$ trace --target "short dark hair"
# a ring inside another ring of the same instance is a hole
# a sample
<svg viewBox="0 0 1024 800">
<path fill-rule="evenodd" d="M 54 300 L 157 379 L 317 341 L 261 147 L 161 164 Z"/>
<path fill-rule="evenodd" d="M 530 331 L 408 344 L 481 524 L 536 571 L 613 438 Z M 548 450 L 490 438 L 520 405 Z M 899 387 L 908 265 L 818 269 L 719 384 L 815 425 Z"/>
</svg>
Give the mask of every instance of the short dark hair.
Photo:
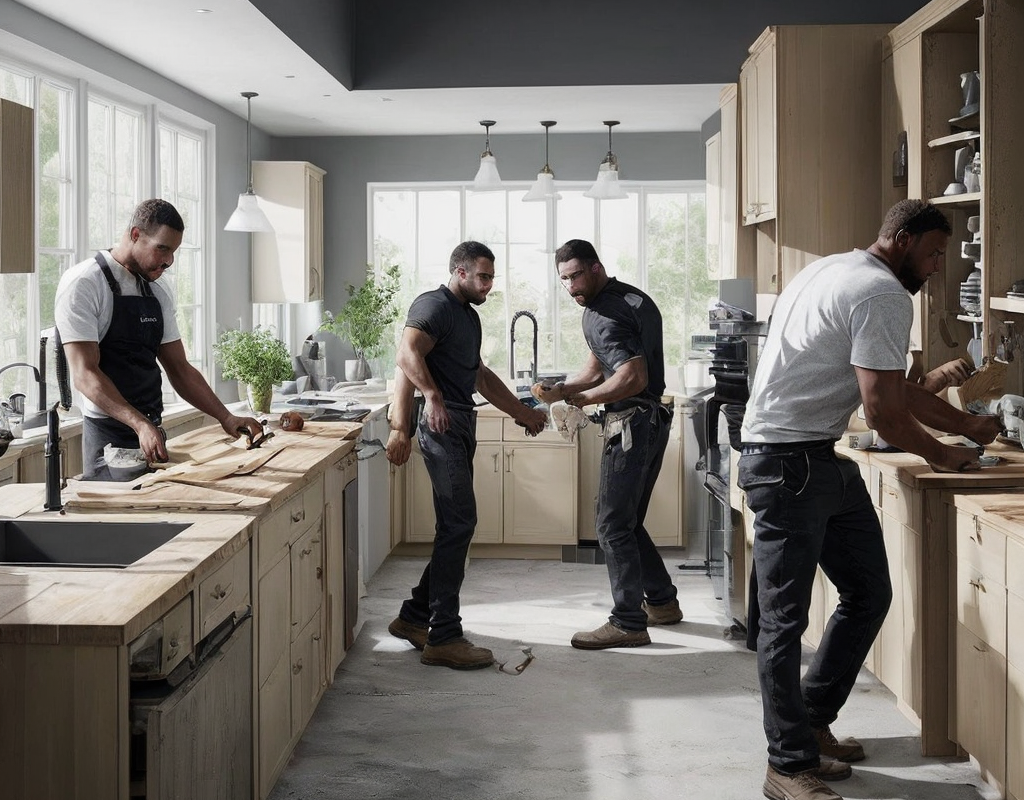
<svg viewBox="0 0 1024 800">
<path fill-rule="evenodd" d="M 592 243 L 585 240 L 573 239 L 564 243 L 555 253 L 555 264 L 556 270 L 558 264 L 570 261 L 577 258 L 584 266 L 588 267 L 600 261 L 599 257 Z"/>
<path fill-rule="evenodd" d="M 940 230 L 948 235 L 952 235 L 952 227 L 943 212 L 928 201 L 917 199 L 906 199 L 898 202 L 890 208 L 885 217 L 878 234 L 880 239 L 893 240 L 901 229 L 911 235 L 919 235 L 934 230 Z"/>
<path fill-rule="evenodd" d="M 449 272 L 454 273 L 459 267 L 469 271 L 475 268 L 478 258 L 485 258 L 494 263 L 495 257 L 492 251 L 485 245 L 476 241 L 465 241 L 456 246 L 450 257 Z"/>
<path fill-rule="evenodd" d="M 179 232 L 184 232 L 185 224 L 179 213 L 171 203 L 161 199 L 150 199 L 142 202 L 136 207 L 129 224 L 129 230 L 136 227 L 147 234 L 151 234 L 161 226 L 167 226 Z"/>
</svg>

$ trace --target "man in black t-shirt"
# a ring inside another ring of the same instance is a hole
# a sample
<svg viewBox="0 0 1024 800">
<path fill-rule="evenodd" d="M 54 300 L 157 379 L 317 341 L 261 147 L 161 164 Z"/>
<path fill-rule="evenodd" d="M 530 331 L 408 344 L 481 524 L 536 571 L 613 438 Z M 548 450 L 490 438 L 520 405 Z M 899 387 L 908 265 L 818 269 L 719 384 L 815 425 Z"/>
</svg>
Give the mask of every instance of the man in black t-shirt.
<svg viewBox="0 0 1024 800">
<path fill-rule="evenodd" d="M 419 388 L 424 402 L 416 424 L 418 441 L 432 485 L 436 524 L 432 554 L 420 580 L 389 627 L 390 634 L 405 639 L 422 652 L 421 663 L 459 669 L 475 669 L 490 666 L 495 661 L 490 650 L 472 645 L 463 635 L 459 606 L 459 594 L 465 573 L 466 558 L 478 518 L 473 483 L 473 458 L 476 449 L 474 391 L 516 420 L 532 436 L 540 432 L 548 422 L 545 412 L 523 406 L 498 376 L 479 360 L 482 337 L 480 320 L 474 306 L 482 304 L 494 283 L 494 254 L 484 244 L 470 241 L 458 245 L 451 255 L 449 284 L 419 295 L 410 307 L 397 357 L 396 383 L 386 457 L 398 466 L 404 464 L 410 456 L 414 389 Z"/>
<path fill-rule="evenodd" d="M 572 646 L 583 650 L 649 645 L 648 625 L 678 624 L 683 618 L 671 578 L 643 523 L 667 445 L 673 408 L 660 400 L 665 387 L 661 315 L 653 300 L 641 290 L 608 277 L 591 242 L 571 239 L 556 251 L 555 262 L 561 283 L 583 309 L 583 332 L 591 353 L 583 370 L 565 382 L 549 388 L 536 384 L 533 394 L 548 404 L 561 400 L 576 406 L 603 403 L 606 411 L 596 525 L 598 542 L 605 554 L 614 606 L 608 622 L 594 631 L 577 632 L 571 639 Z"/>
</svg>

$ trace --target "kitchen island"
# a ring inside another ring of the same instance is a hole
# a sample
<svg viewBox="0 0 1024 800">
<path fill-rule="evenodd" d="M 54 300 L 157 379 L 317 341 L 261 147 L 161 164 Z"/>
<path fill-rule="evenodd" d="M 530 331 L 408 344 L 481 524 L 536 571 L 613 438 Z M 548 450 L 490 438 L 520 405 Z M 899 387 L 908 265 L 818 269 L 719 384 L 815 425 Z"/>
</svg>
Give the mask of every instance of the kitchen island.
<svg viewBox="0 0 1024 800">
<path fill-rule="evenodd" d="M 0 514 L 11 520 L 72 528 L 83 523 L 170 523 L 188 526 L 173 538 L 123 567 L 2 564 L 0 583 L 0 782 L 14 798 L 265 797 L 270 791 L 344 653 L 345 639 L 353 635 L 356 608 L 346 608 L 346 537 L 356 535 L 344 522 L 354 512 L 356 424 L 308 425 L 302 433 L 277 431 L 259 452 L 233 446 L 217 425 L 168 441 L 179 463 L 148 485 L 71 483 L 64 493 L 65 514 L 42 512 L 44 486 L 30 483 L 0 487 Z"/>
</svg>

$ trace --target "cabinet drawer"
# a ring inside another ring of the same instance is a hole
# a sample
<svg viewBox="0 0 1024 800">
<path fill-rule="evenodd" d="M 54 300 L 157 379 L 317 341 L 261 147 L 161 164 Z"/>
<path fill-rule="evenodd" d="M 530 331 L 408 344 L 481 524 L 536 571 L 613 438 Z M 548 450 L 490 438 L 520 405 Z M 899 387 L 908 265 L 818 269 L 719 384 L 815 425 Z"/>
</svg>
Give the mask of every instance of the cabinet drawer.
<svg viewBox="0 0 1024 800">
<path fill-rule="evenodd" d="M 900 522 L 916 530 L 921 530 L 921 492 L 901 483 L 895 477 L 880 473 L 880 486 L 879 491 L 880 507 L 884 513 L 892 516 Z"/>
<path fill-rule="evenodd" d="M 293 733 L 302 730 L 310 718 L 323 691 L 326 682 L 323 658 L 323 641 L 321 625 L 321 617 L 318 612 L 303 629 L 292 646 L 291 685 L 291 716 Z"/>
<path fill-rule="evenodd" d="M 1007 640 L 1006 653 L 1008 662 L 1024 671 L 1024 595 L 1009 593 L 1007 597 Z"/>
<path fill-rule="evenodd" d="M 1024 598 L 1024 542 L 1008 537 L 1006 545 L 1006 584 L 1008 591 Z M 1024 624 L 1024 618 L 1021 623 Z"/>
<path fill-rule="evenodd" d="M 502 425 L 502 438 L 506 443 L 521 444 L 532 442 L 558 443 L 570 446 L 557 430 L 550 427 L 544 429 L 535 437 L 528 436 L 524 428 L 520 427 L 512 418 L 504 417 L 500 421 Z"/>
<path fill-rule="evenodd" d="M 982 519 L 968 515 L 961 517 L 958 513 L 957 528 L 957 559 L 973 567 L 975 571 L 1005 587 L 1006 575 L 1006 538 L 1005 534 L 993 528 Z"/>
<path fill-rule="evenodd" d="M 1002 785 L 1005 779 L 1006 761 L 1006 716 L 1007 710 L 1006 679 L 1006 660 L 962 626 L 958 626 L 956 634 L 956 741 L 979 761 L 983 771 L 988 770 Z"/>
<path fill-rule="evenodd" d="M 248 605 L 250 596 L 250 549 L 248 541 L 243 548 L 199 584 L 198 597 L 200 626 L 198 639 L 203 639 L 219 624 L 241 607 Z"/>
<path fill-rule="evenodd" d="M 500 441 L 502 436 L 502 418 L 482 417 L 478 416 L 476 423 L 476 435 L 477 441 Z"/>
<path fill-rule="evenodd" d="M 261 520 L 259 527 L 259 575 L 263 575 L 278 559 L 278 553 L 299 537 L 320 517 L 324 505 L 323 476 L 319 474 L 316 479 L 304 489 L 287 500 L 284 504 Z"/>
<path fill-rule="evenodd" d="M 958 622 L 995 651 L 1005 656 L 1006 652 L 1006 606 L 1007 598 L 1005 587 L 993 578 L 987 576 L 962 559 L 958 559 L 956 595 Z"/>
<path fill-rule="evenodd" d="M 292 545 L 290 558 L 291 584 L 291 619 L 292 641 L 320 608 L 323 596 L 322 563 L 323 550 L 321 526 L 315 526 Z"/>
</svg>

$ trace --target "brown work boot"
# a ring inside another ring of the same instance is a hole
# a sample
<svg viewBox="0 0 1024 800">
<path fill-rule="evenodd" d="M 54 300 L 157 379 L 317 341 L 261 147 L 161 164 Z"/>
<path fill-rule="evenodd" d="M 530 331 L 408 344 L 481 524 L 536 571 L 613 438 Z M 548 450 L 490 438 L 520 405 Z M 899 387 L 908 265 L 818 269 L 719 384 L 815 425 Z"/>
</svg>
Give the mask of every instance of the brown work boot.
<svg viewBox="0 0 1024 800">
<path fill-rule="evenodd" d="M 642 606 L 643 610 L 647 613 L 647 625 L 673 625 L 683 621 L 683 613 L 680 608 L 677 600 L 674 599 L 668 603 L 660 605 L 651 605 L 645 601 Z"/>
<path fill-rule="evenodd" d="M 826 756 L 820 756 L 820 762 L 815 774 L 819 779 L 829 781 L 838 781 L 848 779 L 852 774 L 852 769 L 848 764 Z"/>
<path fill-rule="evenodd" d="M 571 644 L 574 648 L 591 650 L 595 650 L 620 647 L 637 647 L 649 644 L 651 641 L 647 631 L 627 631 L 608 622 L 596 630 L 587 632 L 578 632 L 571 638 Z"/>
<path fill-rule="evenodd" d="M 769 765 L 763 787 L 763 794 L 770 800 L 842 800 L 844 799 L 822 782 L 815 774 L 816 770 L 807 770 L 790 775 L 779 772 Z"/>
<path fill-rule="evenodd" d="M 820 754 L 842 762 L 855 762 L 865 759 L 865 753 L 861 744 L 852 737 L 845 737 L 839 741 L 831 732 L 828 725 L 812 729 L 819 746 Z"/>
<path fill-rule="evenodd" d="M 404 620 L 397 616 L 388 626 L 388 632 L 395 637 L 406 640 L 418 650 L 422 651 L 426 645 L 428 634 L 428 628 L 419 626 Z"/>
<path fill-rule="evenodd" d="M 464 636 L 436 645 L 426 644 L 423 649 L 421 664 L 436 666 L 444 666 L 459 670 L 469 670 L 485 668 L 494 664 L 494 657 L 490 650 L 472 645 Z"/>
</svg>

